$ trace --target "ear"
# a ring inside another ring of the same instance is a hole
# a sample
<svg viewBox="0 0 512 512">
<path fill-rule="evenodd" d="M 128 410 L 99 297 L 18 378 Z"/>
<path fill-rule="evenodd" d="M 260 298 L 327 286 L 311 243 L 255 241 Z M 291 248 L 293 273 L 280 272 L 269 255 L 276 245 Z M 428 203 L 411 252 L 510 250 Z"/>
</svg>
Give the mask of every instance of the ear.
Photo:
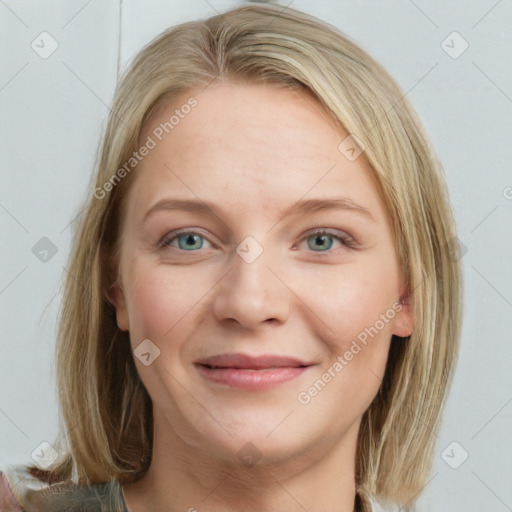
<svg viewBox="0 0 512 512">
<path fill-rule="evenodd" d="M 393 330 L 393 334 L 400 337 L 407 337 L 412 334 L 414 325 L 413 314 L 410 299 L 410 295 L 406 289 L 401 295 L 398 303 L 393 306 L 396 312 L 395 320 Z"/>
<path fill-rule="evenodd" d="M 129 331 L 129 320 L 123 286 L 118 278 L 115 282 L 106 293 L 107 298 L 114 307 L 116 311 L 116 316 L 117 324 L 120 330 L 125 331 Z"/>
</svg>

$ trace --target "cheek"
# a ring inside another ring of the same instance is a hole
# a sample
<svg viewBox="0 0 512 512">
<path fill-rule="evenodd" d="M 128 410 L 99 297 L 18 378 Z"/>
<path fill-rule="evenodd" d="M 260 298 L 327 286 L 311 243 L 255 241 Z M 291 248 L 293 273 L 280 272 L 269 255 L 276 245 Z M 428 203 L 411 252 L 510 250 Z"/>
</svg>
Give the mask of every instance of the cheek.
<svg viewBox="0 0 512 512">
<path fill-rule="evenodd" d="M 185 269 L 178 271 L 168 266 L 155 264 L 147 259 L 140 258 L 137 263 L 132 265 L 126 274 L 127 283 L 126 292 L 128 312 L 130 323 L 130 341 L 135 357 L 137 354 L 136 349 L 142 341 L 148 339 L 158 347 L 159 354 L 155 360 L 146 366 L 137 356 L 134 359 L 139 375 L 154 403 L 160 403 L 164 407 L 169 407 L 169 396 L 176 407 L 176 401 L 183 393 L 183 389 L 176 383 L 186 381 L 181 363 L 183 351 L 188 347 L 186 342 L 192 335 L 197 323 L 193 321 L 194 315 L 200 314 L 201 300 L 206 290 L 199 288 L 200 280 Z M 170 372 L 177 380 L 169 377 Z M 182 396 L 182 400 L 187 400 L 187 396 Z M 164 404 L 160 401 L 166 396 Z"/>
<path fill-rule="evenodd" d="M 333 433 L 349 418 L 360 417 L 369 406 L 377 393 L 384 375 L 392 336 L 393 322 L 396 312 L 392 307 L 396 299 L 393 267 L 386 266 L 386 262 L 382 262 L 382 267 L 378 265 L 339 267 L 336 272 L 325 268 L 323 278 L 317 273 L 314 279 L 302 281 L 301 297 L 309 297 L 310 301 L 305 301 L 311 310 L 308 317 L 316 335 L 327 351 L 322 368 L 301 397 L 311 399 L 312 408 L 307 411 L 312 415 L 332 414 Z M 339 410 L 345 411 L 340 417 Z"/>
<path fill-rule="evenodd" d="M 134 261 L 127 274 L 128 285 L 126 289 L 128 312 L 130 320 L 130 331 L 133 343 L 146 338 L 153 339 L 161 349 L 170 345 L 164 341 L 170 339 L 176 340 L 176 332 L 187 324 L 186 318 L 198 304 L 205 291 L 200 289 L 198 280 L 191 275 L 187 277 L 187 270 L 182 270 L 178 273 L 174 270 L 164 265 L 155 265 L 145 261 L 141 258 L 138 262 Z"/>
<path fill-rule="evenodd" d="M 296 282 L 301 282 L 300 295 L 311 310 L 310 318 L 316 318 L 315 323 L 324 341 L 335 351 L 346 350 L 352 341 L 358 337 L 364 338 L 364 333 L 368 330 L 375 333 L 372 328 L 376 326 L 382 337 L 390 336 L 392 331 L 392 323 L 395 313 L 392 307 L 397 298 L 396 291 L 396 274 L 392 261 L 389 265 L 385 260 L 380 263 L 368 260 L 365 264 L 357 264 L 337 267 L 327 266 L 318 270 L 314 275 L 306 272 Z M 386 316 L 385 321 L 381 321 L 382 315 Z"/>
</svg>

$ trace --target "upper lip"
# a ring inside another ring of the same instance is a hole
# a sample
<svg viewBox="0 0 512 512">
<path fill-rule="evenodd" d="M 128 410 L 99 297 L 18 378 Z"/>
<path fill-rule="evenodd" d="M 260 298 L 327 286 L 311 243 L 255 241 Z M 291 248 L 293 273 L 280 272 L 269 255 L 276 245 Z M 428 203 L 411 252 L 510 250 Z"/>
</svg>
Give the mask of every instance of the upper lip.
<svg viewBox="0 0 512 512">
<path fill-rule="evenodd" d="M 293 357 L 269 354 L 254 356 L 238 353 L 233 354 L 221 354 L 205 358 L 195 361 L 195 364 L 218 368 L 247 369 L 262 369 L 284 367 L 298 367 L 309 366 L 314 363 L 306 362 Z"/>
</svg>

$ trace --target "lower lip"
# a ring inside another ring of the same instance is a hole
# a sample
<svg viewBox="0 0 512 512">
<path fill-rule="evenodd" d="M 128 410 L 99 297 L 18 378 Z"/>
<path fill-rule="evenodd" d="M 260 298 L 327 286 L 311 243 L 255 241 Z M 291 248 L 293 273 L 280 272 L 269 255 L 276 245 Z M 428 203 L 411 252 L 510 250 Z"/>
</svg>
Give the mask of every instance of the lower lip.
<svg viewBox="0 0 512 512">
<path fill-rule="evenodd" d="M 249 369 L 212 369 L 200 364 L 196 366 L 201 375 L 210 381 L 245 390 L 265 390 L 298 377 L 304 373 L 311 366 L 301 367 L 281 367 L 277 368 L 253 370 Z"/>
</svg>

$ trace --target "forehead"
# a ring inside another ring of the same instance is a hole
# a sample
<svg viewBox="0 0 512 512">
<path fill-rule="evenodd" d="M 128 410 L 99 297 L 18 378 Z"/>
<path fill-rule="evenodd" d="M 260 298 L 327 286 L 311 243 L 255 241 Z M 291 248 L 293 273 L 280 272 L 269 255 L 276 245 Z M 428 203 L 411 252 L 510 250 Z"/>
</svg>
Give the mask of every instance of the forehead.
<svg viewBox="0 0 512 512">
<path fill-rule="evenodd" d="M 155 146 L 136 168 L 136 178 L 130 193 L 137 201 L 127 201 L 132 214 L 140 217 L 149 206 L 166 195 L 222 200 L 228 198 L 232 206 L 238 206 L 255 212 L 268 211 L 274 204 L 282 206 L 302 198 L 347 195 L 379 214 L 384 214 L 383 205 L 378 193 L 372 171 L 363 154 L 354 161 L 349 161 L 337 147 L 349 135 L 332 118 L 311 93 L 300 89 L 278 88 L 272 85 L 223 83 L 185 92 L 176 97 L 147 121 L 141 134 L 140 141 L 154 140 Z"/>
</svg>

